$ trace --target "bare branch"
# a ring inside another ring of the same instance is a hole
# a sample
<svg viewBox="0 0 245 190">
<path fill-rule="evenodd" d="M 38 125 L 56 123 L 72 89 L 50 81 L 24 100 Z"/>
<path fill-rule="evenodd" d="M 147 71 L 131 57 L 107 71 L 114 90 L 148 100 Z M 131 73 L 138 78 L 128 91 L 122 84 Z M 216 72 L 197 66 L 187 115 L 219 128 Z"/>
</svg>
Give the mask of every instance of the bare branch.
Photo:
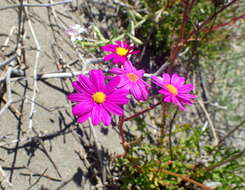
<svg viewBox="0 0 245 190">
<path fill-rule="evenodd" d="M 3 187 L 4 189 L 7 188 L 5 189 L 10 188 L 12 188 L 13 185 L 11 184 L 7 178 L 7 177 L 4 171 L 0 165 L 0 183 Z"/>
<path fill-rule="evenodd" d="M 34 66 L 33 73 L 34 77 L 33 86 L 33 92 L 31 104 L 31 108 L 29 116 L 29 129 L 31 129 L 32 128 L 33 118 L 34 111 L 35 105 L 34 101 L 35 102 L 37 90 L 37 69 L 39 60 L 40 52 L 41 48 L 40 47 L 39 40 L 38 42 L 37 36 L 34 29 L 33 28 L 30 18 L 28 18 L 28 21 L 27 21 L 32 34 L 32 36 L 34 40 L 36 47 L 37 50 L 36 55 Z M 25 8 L 25 9 L 27 16 L 29 16 L 27 8 Z"/>
<path fill-rule="evenodd" d="M 214 139 L 213 145 L 215 146 L 217 145 L 219 140 L 218 139 L 214 126 L 209 114 L 204 105 L 202 101 L 203 100 L 197 99 L 197 101 L 201 107 L 207 119 L 211 129 Z"/>
<path fill-rule="evenodd" d="M 5 112 L 6 109 L 11 105 L 12 101 L 11 85 L 10 79 L 11 73 L 12 68 L 10 67 L 9 67 L 7 72 L 6 74 L 6 78 L 7 94 L 8 98 L 7 102 L 4 106 L 0 111 L 0 115 L 4 112 Z"/>
<path fill-rule="evenodd" d="M 21 4 L 8 6 L 2 7 L 0 7 L 0 10 L 3 10 L 13 8 L 17 8 L 21 6 L 24 7 L 50 7 L 58 5 L 60 5 L 72 2 L 74 0 L 66 0 L 62 1 L 53 3 L 45 4 L 27 4 L 19 5 Z"/>
<path fill-rule="evenodd" d="M 0 68 L 4 67 L 5 66 L 13 61 L 17 58 L 17 55 L 15 55 L 13 56 L 7 60 L 6 60 L 1 63 L 0 64 Z"/>
</svg>

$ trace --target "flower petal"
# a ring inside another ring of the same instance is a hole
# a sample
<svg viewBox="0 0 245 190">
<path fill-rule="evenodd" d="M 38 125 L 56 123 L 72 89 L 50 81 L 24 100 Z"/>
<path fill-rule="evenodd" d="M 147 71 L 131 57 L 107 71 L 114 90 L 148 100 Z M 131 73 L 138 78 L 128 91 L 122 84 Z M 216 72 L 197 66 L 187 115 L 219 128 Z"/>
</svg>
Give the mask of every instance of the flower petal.
<svg viewBox="0 0 245 190">
<path fill-rule="evenodd" d="M 141 51 L 139 50 L 133 50 L 135 51 L 130 51 L 129 54 L 137 54 Z"/>
<path fill-rule="evenodd" d="M 143 102 L 144 101 L 148 99 L 148 92 L 147 88 L 144 84 L 144 83 L 140 81 L 138 82 L 137 83 L 137 84 L 141 90 L 142 98 Z"/>
<path fill-rule="evenodd" d="M 171 84 L 172 84 L 176 86 L 180 87 L 184 84 L 185 80 L 185 78 L 183 77 L 178 76 L 177 74 L 173 74 L 172 78 L 171 79 Z"/>
<path fill-rule="evenodd" d="M 155 76 L 152 76 L 151 78 L 153 83 L 161 87 L 163 87 L 163 80 Z"/>
<path fill-rule="evenodd" d="M 120 56 L 116 55 L 115 55 L 113 60 L 113 64 L 121 63 L 120 62 Z"/>
<path fill-rule="evenodd" d="M 164 89 L 162 89 L 158 91 L 159 93 L 164 95 L 167 96 L 172 95 L 170 92 L 163 88 Z"/>
<path fill-rule="evenodd" d="M 86 113 L 80 116 L 79 117 L 77 121 L 78 123 L 82 123 L 88 119 L 91 114 L 91 112 L 87 112 L 89 113 Z"/>
<path fill-rule="evenodd" d="M 104 83 L 105 78 L 104 74 L 101 70 L 97 69 L 93 69 L 95 70 L 91 70 L 90 73 L 89 77 L 92 84 L 94 84 L 95 87 L 97 91 L 104 91 L 105 87 L 105 81 Z"/>
<path fill-rule="evenodd" d="M 73 81 L 72 84 L 73 88 L 78 92 L 83 93 L 86 91 L 84 89 L 78 81 Z"/>
<path fill-rule="evenodd" d="M 181 102 L 177 99 L 176 100 L 176 101 L 179 107 L 182 111 L 185 111 L 185 108 Z"/>
<path fill-rule="evenodd" d="M 91 113 L 92 123 L 94 125 L 98 125 L 101 121 L 101 109 L 104 109 L 102 108 L 101 108 L 101 104 L 95 104 L 93 108 Z"/>
<path fill-rule="evenodd" d="M 125 56 L 120 56 L 119 61 L 121 64 L 125 64 L 126 60 L 127 62 L 127 57 Z"/>
<path fill-rule="evenodd" d="M 118 68 L 113 68 L 109 71 L 114 74 L 119 74 L 117 75 L 122 74 L 126 73 L 126 71 L 122 69 Z"/>
<path fill-rule="evenodd" d="M 114 52 L 116 51 L 116 48 L 117 46 L 113 44 L 109 44 L 101 47 L 103 49 L 101 50 Z"/>
<path fill-rule="evenodd" d="M 129 90 L 132 86 L 133 82 L 130 81 L 126 75 L 119 75 L 120 77 L 120 83 L 118 85 L 119 88 L 124 88 Z"/>
<path fill-rule="evenodd" d="M 164 99 L 165 102 L 172 103 L 172 101 L 171 94 L 170 96 L 166 96 Z"/>
<path fill-rule="evenodd" d="M 107 98 L 107 99 L 111 101 L 115 98 L 119 98 L 123 97 L 123 98 L 127 99 L 127 96 L 129 92 L 127 89 L 121 88 L 122 89 L 118 89 L 111 93 Z"/>
<path fill-rule="evenodd" d="M 135 83 L 130 90 L 130 91 L 136 100 L 142 100 L 142 93 L 140 87 L 136 84 L 138 83 Z"/>
<path fill-rule="evenodd" d="M 105 126 L 107 126 L 111 124 L 111 117 L 109 113 L 107 112 L 105 108 L 103 109 L 101 109 L 101 117 L 103 122 Z"/>
<path fill-rule="evenodd" d="M 79 80 L 79 84 L 82 88 L 82 89 L 90 94 L 93 94 L 96 90 L 96 89 L 93 83 L 91 83 L 91 82 L 88 78 L 87 76 L 83 75 L 79 75 L 78 80 Z"/>
<path fill-rule="evenodd" d="M 117 76 L 113 78 L 108 82 L 110 83 L 107 83 L 106 88 L 106 94 L 108 95 L 109 94 L 119 85 L 120 81 L 120 78 L 121 77 Z"/>
<path fill-rule="evenodd" d="M 128 99 L 129 98 L 125 97 L 120 96 L 122 97 L 117 97 L 109 98 L 111 99 L 107 101 L 114 104 L 122 105 L 125 104 L 128 104 Z"/>
<path fill-rule="evenodd" d="M 93 106 L 92 104 L 86 101 L 87 102 L 82 101 L 82 102 L 75 105 L 72 109 L 73 114 L 77 116 L 79 116 L 89 112 L 92 110 Z"/>
<path fill-rule="evenodd" d="M 117 115 L 123 115 L 123 109 L 119 106 L 113 103 L 109 102 L 105 102 L 103 105 L 106 110 L 108 110 L 108 111 L 113 113 Z"/>
<path fill-rule="evenodd" d="M 177 90 L 181 93 L 187 93 L 192 90 L 193 90 L 194 86 L 191 84 L 188 84 L 184 85 Z"/>
<path fill-rule="evenodd" d="M 68 95 L 67 98 L 69 100 L 73 102 L 79 102 L 83 101 L 82 95 L 78 93 L 72 93 Z"/>
<path fill-rule="evenodd" d="M 123 42 L 119 40 L 116 41 L 117 47 L 123 47 Z"/>
<path fill-rule="evenodd" d="M 129 43 L 128 45 L 126 41 L 123 41 L 123 47 L 126 49 L 128 49 L 129 45 Z"/>
<path fill-rule="evenodd" d="M 118 56 L 114 53 L 106 55 L 103 59 L 105 60 L 103 61 L 108 61 L 112 59 L 116 56 Z"/>
<path fill-rule="evenodd" d="M 178 94 L 178 98 L 179 97 L 183 99 L 188 100 L 192 99 L 197 98 L 197 96 L 190 94 L 184 94 L 180 93 L 182 94 Z"/>
<path fill-rule="evenodd" d="M 134 68 L 131 61 L 127 60 L 124 64 L 123 66 L 127 72 L 132 72 L 137 70 L 135 69 Z"/>
<path fill-rule="evenodd" d="M 170 84 L 171 83 L 171 79 L 169 74 L 165 73 L 162 75 L 163 80 L 163 84 Z"/>
</svg>

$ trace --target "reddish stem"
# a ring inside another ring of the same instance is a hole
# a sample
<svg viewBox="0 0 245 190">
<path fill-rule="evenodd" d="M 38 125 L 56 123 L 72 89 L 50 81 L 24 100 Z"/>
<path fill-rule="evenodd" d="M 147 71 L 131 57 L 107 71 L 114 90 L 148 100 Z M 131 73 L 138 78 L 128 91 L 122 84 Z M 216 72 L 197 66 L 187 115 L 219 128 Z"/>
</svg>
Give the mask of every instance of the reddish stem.
<svg viewBox="0 0 245 190">
<path fill-rule="evenodd" d="M 125 121 L 123 122 L 131 120 L 141 115 L 141 114 L 145 114 L 144 113 L 153 109 L 162 103 L 163 102 L 158 102 L 158 103 L 152 106 L 151 106 L 148 108 L 142 111 L 137 113 L 132 116 L 129 117 L 123 120 Z"/>
<path fill-rule="evenodd" d="M 174 64 L 177 57 L 181 49 L 188 40 L 192 38 L 191 37 L 201 31 L 205 25 L 206 25 L 211 21 L 219 14 L 227 8 L 239 0 L 234 0 L 232 1 L 226 5 L 225 5 L 222 7 L 216 12 L 212 15 L 207 18 L 198 28 L 199 29 L 195 29 L 189 33 L 185 39 L 182 39 L 181 36 L 172 49 L 170 55 L 170 61 L 173 65 Z M 183 22 L 187 21 L 186 20 L 186 18 L 183 18 Z M 186 25 L 182 24 L 182 27 Z"/>
<path fill-rule="evenodd" d="M 161 167 L 160 171 L 169 175 L 181 178 L 183 180 L 199 186 L 200 187 L 205 190 L 213 190 L 213 188 L 208 187 L 203 184 L 196 181 L 192 179 L 186 175 L 177 174 L 177 173 L 166 170 L 162 168 Z M 150 169 L 154 172 L 156 172 L 155 169 Z"/>
<path fill-rule="evenodd" d="M 218 25 L 213 26 L 211 30 L 210 31 L 208 27 L 207 27 L 201 30 L 202 32 L 215 31 L 222 27 L 223 27 L 235 24 L 235 23 L 241 19 L 245 19 L 244 18 L 245 15 L 242 15 L 238 17 L 235 17 L 231 19 L 227 22 L 220 24 L 216 24 Z"/>
<path fill-rule="evenodd" d="M 124 147 L 125 140 L 126 142 L 123 128 L 124 120 L 124 116 L 120 116 L 122 117 L 119 117 L 119 125 L 118 123 L 119 132 L 121 139 L 121 143 Z"/>
<path fill-rule="evenodd" d="M 126 141 L 125 136 L 124 130 L 123 127 L 124 122 L 127 121 L 131 120 L 148 111 L 151 110 L 161 104 L 161 102 L 158 103 L 142 111 L 137 113 L 132 116 L 128 117 L 129 118 L 124 119 L 124 116 L 119 117 L 119 121 L 118 125 L 119 133 L 121 139 L 121 143 L 123 147 L 124 151 L 124 154 L 120 155 L 122 154 L 116 156 L 117 158 L 121 157 L 125 157 L 127 155 L 129 147 L 130 146 L 128 142 Z"/>
</svg>

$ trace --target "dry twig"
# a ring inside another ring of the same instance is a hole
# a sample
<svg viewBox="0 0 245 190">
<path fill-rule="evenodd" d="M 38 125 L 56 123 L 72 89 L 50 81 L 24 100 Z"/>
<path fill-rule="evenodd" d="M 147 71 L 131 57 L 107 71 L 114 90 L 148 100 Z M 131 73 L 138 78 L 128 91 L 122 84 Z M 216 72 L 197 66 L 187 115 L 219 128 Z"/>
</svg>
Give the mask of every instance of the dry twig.
<svg viewBox="0 0 245 190">
<path fill-rule="evenodd" d="M 0 111 L 0 115 L 4 112 L 5 112 L 6 109 L 11 105 L 12 101 L 11 85 L 10 79 L 11 73 L 12 68 L 10 67 L 9 66 L 7 73 L 6 72 L 6 77 L 5 81 L 6 79 L 7 93 L 8 99 L 6 104 L 4 106 Z"/>
<path fill-rule="evenodd" d="M 213 145 L 215 146 L 217 145 L 219 140 L 218 139 L 215 129 L 215 128 L 211 119 L 208 112 L 205 107 L 202 101 L 202 99 L 201 101 L 198 97 L 197 101 L 201 107 L 209 123 L 214 139 Z"/>
<path fill-rule="evenodd" d="M 33 121 L 33 117 L 34 113 L 35 103 L 34 103 L 36 98 L 37 88 L 37 71 L 39 59 L 41 48 L 34 29 L 33 28 L 32 23 L 29 17 L 28 20 L 29 21 L 27 21 L 32 34 L 32 36 L 34 40 L 36 47 L 37 50 L 35 60 L 33 72 L 34 79 L 33 84 L 33 92 L 31 104 L 31 108 L 29 116 L 29 129 L 32 129 Z M 29 16 L 29 13 L 26 7 L 25 9 L 27 16 L 28 18 Z"/>
<path fill-rule="evenodd" d="M 72 2 L 74 0 L 66 0 L 58 2 L 47 4 L 30 4 L 24 3 L 22 6 L 23 7 L 50 7 L 58 5 L 60 5 Z M 3 7 L 0 7 L 0 10 L 3 10 L 8 9 L 21 7 L 21 5 L 16 4 L 16 5 L 7 6 Z"/>
<path fill-rule="evenodd" d="M 9 181 L 4 171 L 0 165 L 0 183 L 3 187 L 5 189 L 9 189 L 13 187 L 13 186 Z"/>
</svg>

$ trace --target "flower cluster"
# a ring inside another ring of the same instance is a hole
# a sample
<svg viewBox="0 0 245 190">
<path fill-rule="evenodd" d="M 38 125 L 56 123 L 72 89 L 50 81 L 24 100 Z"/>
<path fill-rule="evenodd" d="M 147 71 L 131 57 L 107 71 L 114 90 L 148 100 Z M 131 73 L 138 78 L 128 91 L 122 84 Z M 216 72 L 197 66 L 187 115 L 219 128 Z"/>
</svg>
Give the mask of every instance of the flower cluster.
<svg viewBox="0 0 245 190">
<path fill-rule="evenodd" d="M 111 60 L 114 64 L 118 64 L 120 66 L 111 69 L 109 73 L 113 74 L 110 80 L 106 80 L 104 73 L 100 70 L 91 70 L 88 76 L 82 74 L 78 76 L 78 80 L 72 83 L 75 92 L 68 95 L 68 100 L 75 102 L 75 104 L 72 109 L 73 114 L 78 118 L 77 122 L 82 123 L 91 117 L 92 124 L 95 125 L 102 123 L 107 126 L 111 124 L 111 115 L 113 114 L 121 116 L 124 114 L 123 105 L 128 104 L 128 97 L 130 93 L 137 101 L 146 101 L 149 96 L 149 91 L 150 85 L 144 81 L 144 70 L 137 70 L 129 59 L 129 55 L 135 54 L 140 51 L 134 51 L 135 47 L 123 41 L 117 41 L 116 44 L 110 44 L 102 47 L 102 50 L 112 52 L 104 57 L 105 62 Z M 191 84 L 185 84 L 185 78 L 175 74 L 171 76 L 165 72 L 162 77 L 152 76 L 152 82 L 161 88 L 158 92 L 164 96 L 163 101 L 166 102 L 178 105 L 181 110 L 185 111 L 184 104 L 191 105 L 196 97 L 189 92 L 195 87 Z"/>
</svg>

